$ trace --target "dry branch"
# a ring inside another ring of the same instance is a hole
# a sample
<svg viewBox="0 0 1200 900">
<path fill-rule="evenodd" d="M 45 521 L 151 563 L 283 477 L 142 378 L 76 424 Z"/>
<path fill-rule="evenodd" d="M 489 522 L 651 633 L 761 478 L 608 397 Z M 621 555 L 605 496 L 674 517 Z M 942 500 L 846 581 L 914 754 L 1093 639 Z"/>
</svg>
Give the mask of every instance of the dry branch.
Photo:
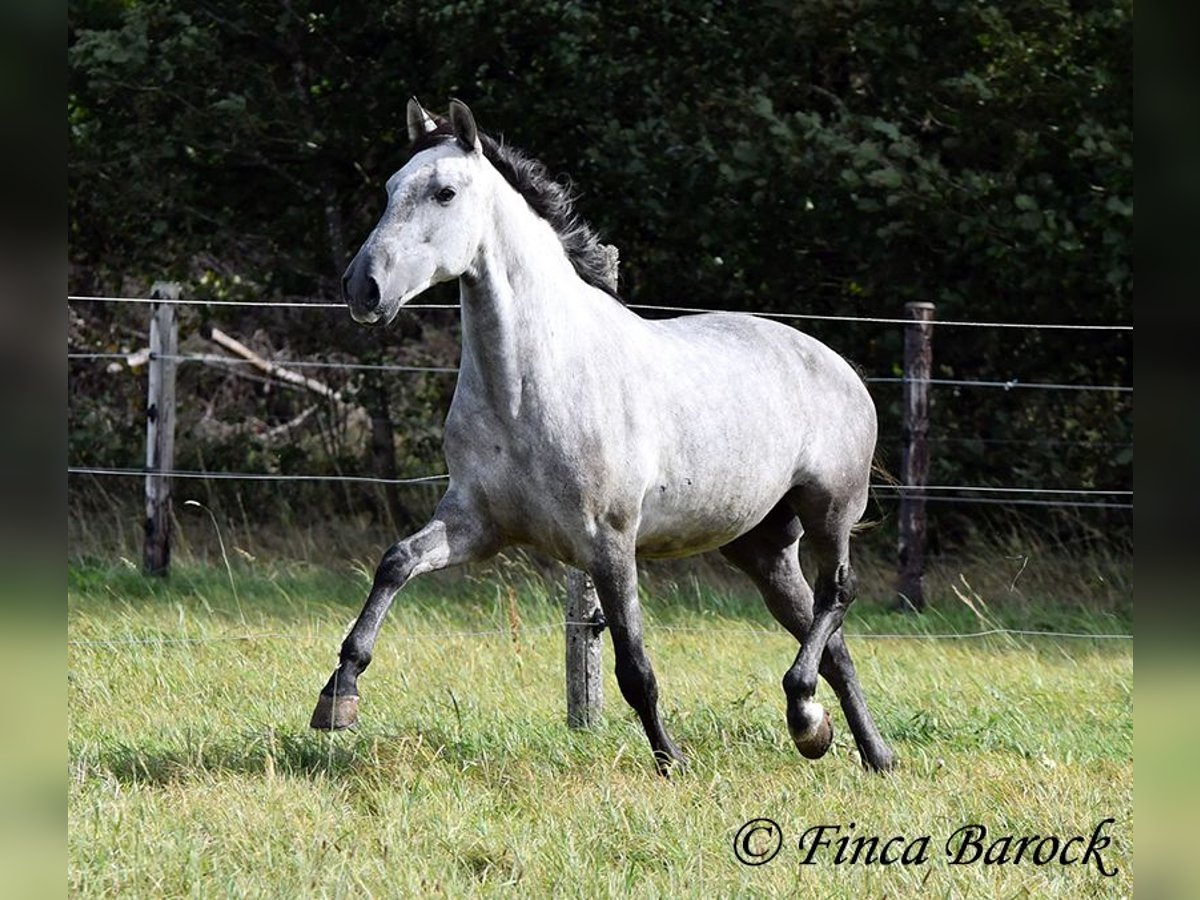
<svg viewBox="0 0 1200 900">
<path fill-rule="evenodd" d="M 211 325 L 206 325 L 202 330 L 203 336 L 234 356 L 246 361 L 255 369 L 272 378 L 289 385 L 310 391 L 330 402 L 344 416 L 347 430 L 351 432 L 364 434 L 369 427 L 371 417 L 365 408 L 344 400 L 339 391 L 320 381 L 303 375 L 266 359 L 232 336 Z M 306 411 L 291 421 L 271 430 L 265 437 L 272 439 L 287 433 L 310 417 L 315 407 Z M 211 361 L 215 363 L 228 362 L 228 358 L 214 356 Z"/>
<path fill-rule="evenodd" d="M 346 405 L 339 392 L 321 382 L 280 366 L 264 358 L 236 339 L 213 326 L 204 328 L 204 336 L 229 352 L 247 361 L 257 369 L 274 378 L 305 388 L 342 406 Z"/>
</svg>

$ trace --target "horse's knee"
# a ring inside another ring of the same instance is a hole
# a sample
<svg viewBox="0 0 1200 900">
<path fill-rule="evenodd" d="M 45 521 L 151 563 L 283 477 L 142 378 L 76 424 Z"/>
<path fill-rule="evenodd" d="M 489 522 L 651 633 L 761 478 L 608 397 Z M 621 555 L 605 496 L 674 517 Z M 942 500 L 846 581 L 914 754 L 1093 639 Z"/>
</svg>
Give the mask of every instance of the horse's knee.
<svg viewBox="0 0 1200 900">
<path fill-rule="evenodd" d="M 383 555 L 376 569 L 373 583 L 377 587 L 397 587 L 403 584 L 408 578 L 413 566 L 413 555 L 406 542 L 400 542 L 390 547 Z"/>
</svg>

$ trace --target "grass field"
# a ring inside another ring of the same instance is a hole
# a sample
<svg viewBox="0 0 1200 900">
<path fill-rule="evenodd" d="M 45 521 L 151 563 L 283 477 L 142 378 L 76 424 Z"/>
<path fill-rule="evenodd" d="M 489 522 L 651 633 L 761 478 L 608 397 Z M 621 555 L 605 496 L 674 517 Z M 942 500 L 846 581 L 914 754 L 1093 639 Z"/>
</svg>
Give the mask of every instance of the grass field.
<svg viewBox="0 0 1200 900">
<path fill-rule="evenodd" d="M 644 736 L 608 673 L 605 722 L 587 733 L 564 727 L 562 617 L 555 580 L 511 559 L 461 576 L 418 580 L 397 601 L 362 686 L 362 725 L 355 733 L 310 733 L 307 719 L 369 580 L 365 566 L 337 571 L 237 557 L 232 569 L 186 562 L 165 582 L 144 579 L 130 566 L 79 560 L 68 573 L 68 888 L 71 896 L 452 896 L 486 894 L 589 896 L 1120 896 L 1132 893 L 1132 642 L 1121 640 L 1003 636 L 970 639 L 867 637 L 872 634 L 968 632 L 995 625 L 1094 633 L 1131 631 L 1132 562 L 1088 559 L 942 562 L 929 578 L 935 609 L 919 619 L 885 612 L 886 571 L 863 571 L 864 587 L 846 630 L 875 717 L 902 761 L 889 777 L 864 773 L 829 688 L 819 695 L 835 715 L 835 743 L 830 755 L 814 763 L 799 757 L 787 737 L 779 682 L 796 649 L 745 585 L 716 571 L 655 573 L 646 594 L 647 644 L 658 671 L 666 725 L 691 759 L 688 774 L 669 782 L 656 777 Z M 1106 878 L 1094 864 L 950 864 L 944 849 L 950 833 L 971 822 L 985 825 L 989 835 L 1085 836 L 1107 818 Z M 802 866 L 801 833 L 818 824 L 842 824 L 840 836 L 929 837 L 928 862 L 910 865 L 835 864 L 836 843 Z M 757 816 L 779 823 L 784 846 L 770 863 L 747 868 L 734 857 L 738 827 Z"/>
</svg>

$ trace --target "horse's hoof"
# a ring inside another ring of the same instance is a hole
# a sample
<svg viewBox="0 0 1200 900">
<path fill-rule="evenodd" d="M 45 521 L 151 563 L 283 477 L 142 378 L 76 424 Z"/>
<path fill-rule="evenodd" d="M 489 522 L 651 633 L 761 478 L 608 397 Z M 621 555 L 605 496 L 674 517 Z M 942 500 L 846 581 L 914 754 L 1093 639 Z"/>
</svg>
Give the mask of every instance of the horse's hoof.
<svg viewBox="0 0 1200 900">
<path fill-rule="evenodd" d="M 319 698 L 311 719 L 310 728 L 328 731 L 345 729 L 356 724 L 358 717 L 358 696 L 340 696 L 332 697 L 322 694 Z"/>
<path fill-rule="evenodd" d="M 895 769 L 898 765 L 898 761 L 893 751 L 889 748 L 885 747 L 883 750 L 875 752 L 870 758 L 865 753 L 862 757 L 863 765 L 866 770 L 882 774 L 887 773 Z"/>
<path fill-rule="evenodd" d="M 808 759 L 819 759 L 825 755 L 832 743 L 833 731 L 832 722 L 828 711 L 819 703 L 809 701 L 802 704 L 795 721 L 789 714 L 789 727 L 794 743 L 801 754 Z"/>
<path fill-rule="evenodd" d="M 685 775 L 688 767 L 686 759 L 677 749 L 671 756 L 665 756 L 655 753 L 655 761 L 658 774 L 669 780 L 673 777 Z"/>
</svg>

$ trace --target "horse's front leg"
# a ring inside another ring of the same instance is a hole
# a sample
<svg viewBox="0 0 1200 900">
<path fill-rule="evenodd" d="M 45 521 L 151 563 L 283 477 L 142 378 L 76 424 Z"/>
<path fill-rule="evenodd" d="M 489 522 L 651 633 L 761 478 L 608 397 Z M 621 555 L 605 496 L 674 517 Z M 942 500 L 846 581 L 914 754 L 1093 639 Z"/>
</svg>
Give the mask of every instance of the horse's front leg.
<svg viewBox="0 0 1200 900">
<path fill-rule="evenodd" d="M 395 544 L 385 552 L 376 571 L 372 588 L 363 608 L 341 647 L 338 666 L 321 692 L 310 723 L 313 729 L 330 730 L 346 728 L 357 721 L 359 695 L 357 679 L 370 663 L 375 642 L 384 617 L 397 593 L 409 580 L 417 575 L 488 557 L 499 549 L 488 521 L 468 503 L 448 493 L 439 504 L 430 522 L 417 533 Z"/>
<path fill-rule="evenodd" d="M 623 697 L 638 715 L 651 745 L 659 773 L 669 777 L 672 767 L 682 771 L 686 762 L 684 756 L 667 734 L 658 711 L 658 690 L 656 678 L 649 658 L 644 648 L 642 618 L 637 593 L 637 573 L 633 546 L 621 550 L 610 546 L 603 549 L 591 565 L 589 573 L 595 586 L 613 643 L 616 675 Z"/>
</svg>

